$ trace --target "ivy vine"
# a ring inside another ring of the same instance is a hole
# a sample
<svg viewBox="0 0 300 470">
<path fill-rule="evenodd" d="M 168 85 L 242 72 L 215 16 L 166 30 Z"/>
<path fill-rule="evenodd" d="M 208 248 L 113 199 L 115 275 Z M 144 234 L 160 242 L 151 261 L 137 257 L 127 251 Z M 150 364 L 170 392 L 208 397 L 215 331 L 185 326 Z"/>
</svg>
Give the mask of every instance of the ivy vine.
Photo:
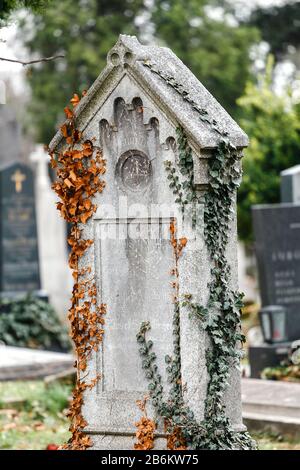
<svg viewBox="0 0 300 470">
<path fill-rule="evenodd" d="M 236 192 L 241 179 L 240 158 L 237 148 L 229 141 L 227 132 L 220 129 L 216 120 L 210 118 L 207 111 L 197 104 L 183 85 L 176 82 L 175 78 L 160 69 L 153 63 L 148 61 L 143 64 L 157 74 L 197 110 L 200 120 L 205 122 L 219 135 L 219 143 L 208 163 L 209 190 L 205 193 L 204 204 L 204 238 L 212 262 L 211 279 L 208 285 L 209 299 L 206 306 L 195 303 L 191 295 L 187 293 L 180 301 L 177 296 L 174 305 L 173 358 L 166 356 L 168 378 L 172 385 L 169 398 L 164 398 L 161 377 L 155 363 L 156 356 L 152 349 L 153 345 L 151 340 L 147 340 L 146 335 L 150 328 L 149 322 L 143 323 L 137 336 L 145 370 L 153 405 L 158 415 L 164 419 L 167 424 L 167 433 L 179 436 L 179 441 L 175 443 L 175 447 L 185 445 L 191 449 L 253 449 L 257 447 L 248 432 L 235 432 L 225 412 L 224 393 L 227 387 L 231 368 L 239 362 L 241 351 L 236 345 L 243 343 L 245 339 L 241 333 L 240 322 L 240 310 L 242 306 L 242 295 L 230 287 L 231 272 L 226 255 L 231 219 Z M 180 342 L 179 319 L 181 306 L 186 308 L 194 318 L 199 319 L 199 328 L 203 328 L 209 335 L 210 345 L 206 353 L 206 362 L 209 378 L 205 403 L 204 420 L 199 424 L 195 419 L 193 413 L 184 402 L 180 371 Z M 195 206 L 199 199 L 194 182 L 193 156 L 184 130 L 178 126 L 177 133 L 178 163 L 177 169 L 170 161 L 165 163 L 170 187 L 176 197 L 175 201 L 180 205 L 183 213 L 188 202 Z M 193 226 L 196 226 L 195 213 L 193 213 Z"/>
<path fill-rule="evenodd" d="M 176 197 L 175 202 L 180 205 L 183 216 L 189 215 L 191 218 L 192 226 L 196 227 L 196 206 L 195 204 L 198 200 L 198 195 L 195 188 L 194 181 L 194 172 L 193 157 L 191 148 L 189 147 L 187 138 L 181 127 L 178 127 L 176 131 L 177 136 L 178 156 L 178 166 L 181 176 L 178 175 L 174 164 L 170 161 L 165 161 L 165 168 L 168 174 L 169 186 L 172 189 L 173 193 Z"/>
<path fill-rule="evenodd" d="M 240 181 L 241 173 L 239 162 L 239 156 L 237 150 L 227 139 L 223 138 L 208 163 L 208 173 L 210 181 L 210 187 L 205 196 L 204 209 L 204 237 L 212 263 L 208 305 L 202 306 L 194 303 L 188 294 L 181 304 L 188 308 L 192 315 L 199 319 L 202 327 L 209 335 L 211 345 L 206 354 L 206 360 L 209 379 L 205 404 L 204 425 L 206 431 L 200 448 L 221 449 L 239 448 L 250 449 L 255 445 L 247 432 L 238 432 L 234 431 L 226 414 L 224 399 L 224 393 L 227 387 L 231 368 L 239 363 L 241 352 L 237 345 L 243 343 L 245 339 L 241 333 L 240 324 L 240 310 L 242 306 L 242 295 L 238 292 L 231 289 L 230 284 L 231 273 L 225 252 L 228 243 L 229 229 L 236 191 Z"/>
<path fill-rule="evenodd" d="M 142 358 L 142 366 L 145 371 L 146 378 L 149 380 L 149 390 L 152 403 L 157 415 L 163 418 L 166 432 L 168 436 L 168 440 L 167 445 L 169 449 L 175 450 L 186 449 L 186 440 L 183 432 L 193 418 L 193 414 L 186 406 L 183 399 L 180 356 L 180 307 L 179 298 L 178 269 L 178 261 L 183 249 L 188 241 L 184 238 L 177 240 L 176 231 L 176 222 L 172 220 L 170 226 L 170 238 L 173 249 L 174 259 L 174 266 L 170 274 L 174 277 L 172 284 L 174 292 L 173 303 L 174 303 L 173 318 L 173 356 L 165 356 L 166 368 L 170 389 L 168 397 L 165 397 L 164 389 L 161 376 L 156 365 L 156 355 L 152 350 L 153 346 L 153 342 L 147 339 L 146 335 L 151 328 L 150 322 L 143 322 L 137 335 L 137 339 L 139 346 L 139 352 Z"/>
</svg>

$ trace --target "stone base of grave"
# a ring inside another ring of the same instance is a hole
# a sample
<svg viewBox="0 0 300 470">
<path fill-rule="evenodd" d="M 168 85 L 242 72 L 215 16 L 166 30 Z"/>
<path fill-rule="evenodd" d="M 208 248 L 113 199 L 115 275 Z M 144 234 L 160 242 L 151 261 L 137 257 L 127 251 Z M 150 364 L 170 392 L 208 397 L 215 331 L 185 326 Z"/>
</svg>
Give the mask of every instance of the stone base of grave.
<svg viewBox="0 0 300 470">
<path fill-rule="evenodd" d="M 300 433 L 300 404 L 299 400 L 300 384 L 289 382 L 268 380 L 242 379 L 243 418 L 249 428 L 250 432 L 255 431 L 273 432 L 291 436 L 296 439 L 299 439 Z"/>
<path fill-rule="evenodd" d="M 40 379 L 50 375 L 53 375 L 73 368 L 74 358 L 72 354 L 59 353 L 50 351 L 39 350 L 35 350 L 27 348 L 13 347 L 2 345 L 0 345 L 0 381 L 17 380 L 27 380 Z"/>
<path fill-rule="evenodd" d="M 96 434 L 92 433 L 94 434 L 89 434 L 93 443 L 91 450 L 134 450 L 134 445 L 137 441 L 135 434 L 107 434 Z M 167 444 L 166 437 L 160 436 L 159 435 L 155 438 L 154 445 L 154 450 L 167 450 Z"/>
<path fill-rule="evenodd" d="M 106 432 L 98 433 L 94 431 L 86 432 L 91 438 L 93 445 L 91 450 L 134 450 L 134 444 L 137 443 L 137 439 L 135 433 L 124 432 L 116 433 L 117 432 L 112 433 Z M 167 450 L 167 437 L 165 434 L 161 434 L 157 433 L 154 442 L 154 450 Z M 246 425 L 242 424 L 234 427 L 235 432 L 243 432 L 247 431 Z"/>
</svg>

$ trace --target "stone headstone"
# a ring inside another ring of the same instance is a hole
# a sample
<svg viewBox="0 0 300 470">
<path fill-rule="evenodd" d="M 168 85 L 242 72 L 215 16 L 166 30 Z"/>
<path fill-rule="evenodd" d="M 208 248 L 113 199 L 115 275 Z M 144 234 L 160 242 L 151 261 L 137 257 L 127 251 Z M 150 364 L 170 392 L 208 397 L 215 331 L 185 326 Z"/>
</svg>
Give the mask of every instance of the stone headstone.
<svg viewBox="0 0 300 470">
<path fill-rule="evenodd" d="M 3 168 L 0 172 L 0 210 L 1 216 L 0 239 L 0 291 L 2 296 L 13 295 L 20 295 L 30 292 L 35 292 L 40 290 L 39 260 L 35 206 L 33 174 L 31 169 L 26 165 L 19 163 L 15 163 Z"/>
<path fill-rule="evenodd" d="M 286 203 L 291 203 L 300 204 L 300 165 L 296 165 L 296 166 L 289 168 L 285 170 L 280 173 L 281 177 L 281 202 Z"/>
<path fill-rule="evenodd" d="M 20 155 L 21 139 L 21 131 L 14 112 L 8 105 L 0 105 L 0 140 L 1 144 L 0 149 L 0 164 L 1 166 L 10 164 L 15 161 L 19 160 Z"/>
<path fill-rule="evenodd" d="M 51 183 L 48 169 L 49 157 L 42 145 L 38 145 L 29 157 L 34 167 L 35 179 L 35 192 L 37 221 L 38 243 L 40 266 L 41 288 L 49 295 L 49 301 L 59 315 L 62 320 L 65 321 L 70 303 L 70 293 L 72 289 L 72 276 L 68 265 L 67 234 L 65 221 L 58 215 L 56 207 L 56 202 L 57 198 L 51 188 Z"/>
<path fill-rule="evenodd" d="M 279 305 L 285 307 L 288 315 L 287 322 L 287 331 L 289 340 L 300 339 L 300 205 L 292 204 L 274 204 L 272 205 L 261 205 L 253 207 L 253 217 L 255 240 L 255 246 L 258 266 L 261 298 L 263 306 L 270 305 Z"/>
<path fill-rule="evenodd" d="M 91 436 L 95 449 L 132 449 L 136 430 L 134 424 L 142 416 L 135 402 L 148 395 L 148 383 L 141 365 L 136 336 L 142 322 L 151 321 L 151 333 L 164 386 L 168 389 L 164 358 L 173 352 L 173 327 L 172 323 L 174 308 L 170 272 L 174 263 L 174 255 L 170 242 L 170 222 L 179 216 L 164 164 L 169 159 L 175 166 L 178 161 L 177 129 L 180 125 L 186 130 L 192 151 L 194 166 L 194 181 L 201 196 L 208 188 L 207 162 L 219 141 L 219 135 L 200 119 L 195 107 L 176 90 L 175 84 L 188 92 L 200 107 L 205 107 L 221 128 L 227 131 L 230 139 L 240 150 L 248 144 L 248 138 L 226 112 L 175 55 L 167 48 L 141 46 L 136 38 L 122 35 L 114 48 L 108 53 L 107 66 L 76 108 L 77 126 L 84 131 L 84 137 L 102 149 L 107 165 L 105 190 L 94 197 L 98 210 L 86 224 L 81 226 L 83 239 L 91 239 L 95 242 L 82 258 L 81 267 L 91 267 L 90 276 L 96 279 L 99 302 L 107 303 L 104 339 L 100 351 L 91 355 L 88 370 L 91 380 L 97 372 L 101 378 L 95 387 L 85 393 L 83 415 L 88 424 L 84 431 Z M 181 373 L 184 387 L 184 399 L 193 411 L 197 421 L 203 419 L 208 377 L 206 366 L 206 351 L 209 343 L 206 335 L 182 308 L 180 322 Z M 209 294 L 207 286 L 210 278 L 211 264 L 204 241 L 203 203 L 197 206 L 198 218 L 194 238 L 190 238 L 178 263 L 180 295 L 191 293 L 195 301 L 205 305 Z M 240 373 L 234 366 L 231 371 L 228 389 L 225 397 L 227 414 L 236 430 L 244 429 L 241 416 Z M 235 219 L 231 223 L 227 257 L 232 270 L 231 287 L 237 289 L 237 248 Z M 156 448 L 165 448 L 163 424 L 159 423 L 155 444 Z M 50 151 L 61 149 L 62 137 L 59 132 L 50 144 Z M 183 222 L 182 235 L 191 228 L 188 220 Z M 163 79 L 159 74 L 173 76 L 173 81 Z M 155 63 L 155 73 L 146 65 L 150 63 Z M 148 416 L 153 416 L 153 410 L 149 404 Z"/>
</svg>

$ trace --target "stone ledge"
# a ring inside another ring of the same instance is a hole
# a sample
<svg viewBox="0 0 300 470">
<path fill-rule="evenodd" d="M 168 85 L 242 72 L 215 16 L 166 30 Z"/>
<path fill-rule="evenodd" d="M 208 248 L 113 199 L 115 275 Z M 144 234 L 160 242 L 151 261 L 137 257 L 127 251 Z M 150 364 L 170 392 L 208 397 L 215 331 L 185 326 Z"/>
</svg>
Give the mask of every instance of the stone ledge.
<svg viewBox="0 0 300 470">
<path fill-rule="evenodd" d="M 277 381 L 272 381 L 253 379 L 242 379 L 242 397 L 243 419 L 249 430 L 260 430 L 286 434 L 296 436 L 300 436 L 300 403 L 299 398 L 300 384 Z"/>
</svg>

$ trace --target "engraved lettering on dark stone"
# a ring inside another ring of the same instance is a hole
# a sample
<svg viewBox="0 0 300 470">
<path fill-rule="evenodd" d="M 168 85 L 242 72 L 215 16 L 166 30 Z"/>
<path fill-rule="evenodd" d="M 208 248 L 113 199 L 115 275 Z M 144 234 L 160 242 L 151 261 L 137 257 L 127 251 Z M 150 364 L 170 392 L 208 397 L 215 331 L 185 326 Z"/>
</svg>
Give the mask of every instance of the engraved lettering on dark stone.
<svg viewBox="0 0 300 470">
<path fill-rule="evenodd" d="M 0 267 L 1 271 L 0 282 L 0 289 L 2 293 L 9 292 L 26 292 L 40 290 L 40 284 L 37 232 L 36 222 L 33 175 L 31 169 L 25 165 L 18 163 L 12 165 L 3 169 L 0 173 L 0 192 L 1 214 L 1 232 Z"/>
<path fill-rule="evenodd" d="M 284 306 L 287 310 L 288 314 L 288 335 L 290 340 L 297 339 L 300 337 L 300 205 L 288 204 L 284 205 L 256 206 L 253 211 L 253 215 L 255 238 L 255 242 L 258 264 L 260 285 L 260 289 L 263 305 L 268 305 L 272 304 Z"/>
</svg>

